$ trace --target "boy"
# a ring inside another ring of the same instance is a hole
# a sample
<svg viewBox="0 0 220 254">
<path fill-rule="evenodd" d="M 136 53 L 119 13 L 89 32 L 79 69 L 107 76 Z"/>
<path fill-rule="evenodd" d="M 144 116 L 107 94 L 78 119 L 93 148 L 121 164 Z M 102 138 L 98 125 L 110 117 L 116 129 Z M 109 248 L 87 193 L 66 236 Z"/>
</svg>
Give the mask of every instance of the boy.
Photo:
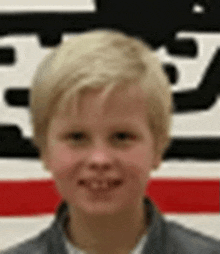
<svg viewBox="0 0 220 254">
<path fill-rule="evenodd" d="M 209 254 L 220 253 L 220 242 L 189 230 L 177 224 L 165 220 L 149 197 L 145 197 L 144 193 L 151 171 L 158 168 L 162 160 L 163 155 L 170 142 L 169 134 L 172 109 L 172 99 L 170 85 L 161 65 L 148 45 L 140 39 L 131 37 L 119 31 L 107 30 L 94 30 L 75 37 L 59 46 L 41 63 L 35 76 L 31 93 L 31 111 L 34 134 L 33 139 L 34 143 L 39 149 L 41 158 L 46 169 L 50 171 L 60 194 L 63 199 L 58 209 L 54 223 L 37 237 L 26 242 L 3 253 L 54 253 L 137 254 L 142 253 Z"/>
</svg>

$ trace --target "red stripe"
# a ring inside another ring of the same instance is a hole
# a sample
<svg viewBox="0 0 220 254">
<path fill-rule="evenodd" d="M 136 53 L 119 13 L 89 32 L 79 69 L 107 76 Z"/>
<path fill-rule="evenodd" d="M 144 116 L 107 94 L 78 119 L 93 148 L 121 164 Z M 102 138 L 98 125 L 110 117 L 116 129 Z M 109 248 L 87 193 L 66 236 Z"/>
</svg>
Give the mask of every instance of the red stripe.
<svg viewBox="0 0 220 254">
<path fill-rule="evenodd" d="M 219 202 L 220 198 L 219 187 L 219 180 L 209 180 L 187 179 L 184 180 L 162 179 L 149 180 L 149 186 L 146 191 L 146 195 L 148 194 L 159 208 L 161 212 L 174 213 L 219 213 L 220 209 Z"/>
<path fill-rule="evenodd" d="M 43 180 L 39 181 L 0 181 L 0 191 L 1 195 L 0 204 L 0 216 L 21 216 L 53 213 L 60 199 L 58 194 L 55 188 L 54 182 L 51 180 Z"/>
<path fill-rule="evenodd" d="M 153 179 L 149 180 L 145 195 L 149 195 L 158 207 L 161 212 L 178 213 L 198 213 L 202 212 L 207 213 L 219 213 L 219 180 L 192 180 L 186 179 L 176 180 L 162 178 L 164 179 Z M 0 191 L 1 195 L 0 202 L 0 216 L 26 216 L 42 214 L 53 214 L 60 200 L 60 197 L 56 190 L 53 180 L 47 180 L 45 181 L 0 181 Z"/>
</svg>

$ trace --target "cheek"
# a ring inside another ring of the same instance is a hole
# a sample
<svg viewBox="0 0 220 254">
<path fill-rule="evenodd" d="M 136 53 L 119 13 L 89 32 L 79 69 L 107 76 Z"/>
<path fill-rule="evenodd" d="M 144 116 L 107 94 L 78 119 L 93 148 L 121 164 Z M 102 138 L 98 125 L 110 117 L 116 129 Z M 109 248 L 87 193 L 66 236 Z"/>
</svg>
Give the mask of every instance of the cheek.
<svg viewBox="0 0 220 254">
<path fill-rule="evenodd" d="M 69 175 L 74 173 L 74 170 L 77 166 L 81 159 L 82 155 L 81 153 L 81 155 L 78 153 L 74 153 L 68 146 L 64 145 L 56 145 L 58 146 L 54 146 L 50 153 L 48 157 L 49 161 L 49 168 L 55 179 L 63 179 L 69 177 Z"/>
<path fill-rule="evenodd" d="M 129 164 L 133 164 L 137 166 L 138 168 L 143 169 L 150 169 L 152 164 L 153 153 L 152 152 L 150 148 L 143 146 L 138 146 L 140 147 L 136 147 L 123 155 L 123 160 L 128 162 Z"/>
<path fill-rule="evenodd" d="M 133 180 L 134 181 L 145 184 L 149 177 L 152 167 L 152 160 L 153 156 L 152 151 L 145 147 L 141 146 L 134 149 L 133 149 L 126 153 L 121 154 L 121 162 L 123 163 L 127 173 Z"/>
</svg>

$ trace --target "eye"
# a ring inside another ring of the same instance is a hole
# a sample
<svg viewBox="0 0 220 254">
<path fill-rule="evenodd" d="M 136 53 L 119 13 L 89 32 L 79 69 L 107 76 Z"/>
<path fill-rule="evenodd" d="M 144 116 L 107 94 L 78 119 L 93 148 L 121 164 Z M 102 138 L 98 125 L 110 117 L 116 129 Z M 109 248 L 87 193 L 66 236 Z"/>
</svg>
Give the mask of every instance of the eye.
<svg viewBox="0 0 220 254">
<path fill-rule="evenodd" d="M 85 139 L 85 134 L 81 132 L 77 132 L 75 133 L 71 133 L 69 136 L 70 139 L 76 141 L 81 141 Z"/>
<path fill-rule="evenodd" d="M 118 132 L 114 135 L 116 139 L 120 141 L 124 141 L 135 140 L 136 138 L 137 137 L 133 134 L 126 132 Z"/>
</svg>

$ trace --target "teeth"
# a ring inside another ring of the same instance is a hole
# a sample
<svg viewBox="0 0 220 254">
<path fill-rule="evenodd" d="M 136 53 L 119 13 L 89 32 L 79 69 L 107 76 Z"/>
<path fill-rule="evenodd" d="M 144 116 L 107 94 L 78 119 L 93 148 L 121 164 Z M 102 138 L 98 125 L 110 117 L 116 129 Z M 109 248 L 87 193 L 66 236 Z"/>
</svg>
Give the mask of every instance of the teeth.
<svg viewBox="0 0 220 254">
<path fill-rule="evenodd" d="M 89 183 L 89 185 L 90 187 L 95 189 L 100 188 L 104 188 L 102 189 L 106 188 L 105 189 L 109 187 L 109 184 L 106 182 L 98 182 L 100 183 L 96 182 L 93 182 Z"/>
<path fill-rule="evenodd" d="M 90 188 L 95 189 L 100 189 L 98 188 L 106 189 L 114 186 L 114 183 L 112 182 L 103 182 L 105 181 L 101 182 L 94 181 L 92 182 L 87 182 L 87 184 Z"/>
<path fill-rule="evenodd" d="M 116 187 L 120 185 L 122 183 L 121 180 L 117 180 L 101 181 L 90 181 L 80 180 L 79 183 L 80 185 L 84 185 L 92 189 L 107 189 L 112 187 Z"/>
</svg>

